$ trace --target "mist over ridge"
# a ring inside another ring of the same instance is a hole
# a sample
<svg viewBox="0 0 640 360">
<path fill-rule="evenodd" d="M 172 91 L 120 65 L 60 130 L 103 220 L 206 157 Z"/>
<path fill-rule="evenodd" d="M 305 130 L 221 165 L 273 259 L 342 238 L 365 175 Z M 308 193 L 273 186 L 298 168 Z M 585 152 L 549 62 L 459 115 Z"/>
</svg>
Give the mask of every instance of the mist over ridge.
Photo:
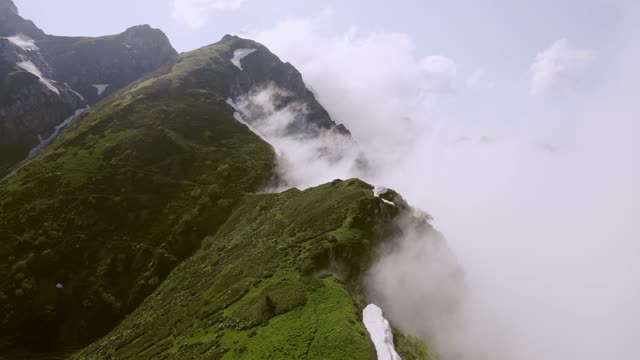
<svg viewBox="0 0 640 360">
<path fill-rule="evenodd" d="M 633 225 L 640 208 L 638 157 L 640 149 L 635 137 L 640 126 L 634 116 L 639 110 L 631 89 L 640 77 L 634 62 L 638 55 L 637 26 L 630 19 L 623 38 L 625 48 L 614 54 L 599 54 L 573 49 L 566 39 L 532 57 L 531 80 L 535 88 L 527 105 L 503 120 L 494 118 L 501 113 L 478 112 L 461 121 L 459 112 L 449 110 L 461 96 L 470 97 L 468 88 L 461 89 L 453 61 L 415 57 L 409 37 L 399 34 L 353 32 L 332 36 L 319 31 L 321 18 L 290 20 L 268 30 L 248 32 L 300 69 L 306 82 L 335 120 L 350 129 L 356 142 L 346 149 L 341 138 L 326 134 L 318 139 L 289 139 L 272 142 L 284 156 L 288 165 L 280 167 L 282 177 L 291 180 L 287 185 L 305 188 L 337 178 L 359 177 L 373 184 L 390 187 L 400 192 L 410 203 L 434 215 L 434 227 L 442 231 L 465 273 L 466 289 L 458 309 L 435 320 L 424 296 L 445 296 L 433 290 L 433 284 L 442 280 L 426 275 L 439 257 L 428 251 L 420 251 L 413 233 L 404 241 L 415 246 L 383 254 L 373 273 L 375 292 L 382 294 L 384 311 L 404 329 L 422 334 L 437 334 L 435 346 L 451 358 L 510 359 L 595 359 L 613 355 L 622 359 L 634 359 L 639 355 L 633 344 L 637 329 L 639 287 L 630 280 L 639 272 L 638 263 L 640 231 Z M 610 56 L 608 67 L 598 82 L 580 80 L 582 69 L 597 56 Z M 328 163 L 323 148 L 346 150 L 348 155 Z M 490 134 L 496 123 L 518 122 L 509 130 Z M 568 78 L 562 68 L 541 67 L 578 65 Z M 361 153 L 367 161 L 367 167 L 356 166 Z M 276 115 L 286 123 L 285 112 Z M 375 57 L 380 52 L 396 56 Z"/>
</svg>

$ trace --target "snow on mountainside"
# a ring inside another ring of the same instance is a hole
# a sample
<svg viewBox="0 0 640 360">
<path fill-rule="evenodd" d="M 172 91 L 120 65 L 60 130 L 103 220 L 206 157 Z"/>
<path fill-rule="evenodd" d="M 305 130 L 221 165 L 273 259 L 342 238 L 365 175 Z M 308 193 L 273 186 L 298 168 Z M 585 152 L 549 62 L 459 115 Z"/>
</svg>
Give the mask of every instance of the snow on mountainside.
<svg viewBox="0 0 640 360">
<path fill-rule="evenodd" d="M 363 322 L 370 335 L 371 339 L 375 346 L 378 360 L 401 360 L 401 358 L 395 349 L 391 327 L 388 321 L 384 318 L 382 310 L 377 306 L 373 304 L 369 304 L 363 311 Z"/>
<path fill-rule="evenodd" d="M 231 61 L 236 67 L 242 71 L 243 69 L 241 64 L 241 60 L 252 53 L 256 51 L 258 49 L 238 49 L 234 51 L 234 55 Z"/>
<path fill-rule="evenodd" d="M 147 25 L 134 26 L 120 34 L 100 37 L 66 37 L 47 35 L 32 22 L 21 17 L 15 4 L 9 0 L 0 0 L 0 58 L 4 60 L 0 62 L 0 178 L 15 165 L 26 158 L 34 147 L 41 146 L 40 139 L 49 137 L 78 110 L 92 105 L 143 76 L 157 69 L 176 57 L 177 53 L 164 33 Z"/>
<path fill-rule="evenodd" d="M 16 64 L 20 68 L 38 77 L 41 82 L 49 89 L 59 95 L 60 95 L 60 91 L 55 87 L 51 81 L 43 77 L 42 73 L 38 67 L 34 63 L 30 61 L 22 61 Z"/>
<path fill-rule="evenodd" d="M 92 86 L 97 89 L 97 92 L 98 96 L 102 95 L 106 89 L 111 84 L 97 84 Z"/>
<path fill-rule="evenodd" d="M 7 39 L 17 46 L 18 46 L 23 49 L 29 51 L 35 51 L 39 50 L 38 46 L 36 45 L 34 40 L 27 36 L 22 33 L 13 36 L 7 37 L 5 38 Z"/>
</svg>

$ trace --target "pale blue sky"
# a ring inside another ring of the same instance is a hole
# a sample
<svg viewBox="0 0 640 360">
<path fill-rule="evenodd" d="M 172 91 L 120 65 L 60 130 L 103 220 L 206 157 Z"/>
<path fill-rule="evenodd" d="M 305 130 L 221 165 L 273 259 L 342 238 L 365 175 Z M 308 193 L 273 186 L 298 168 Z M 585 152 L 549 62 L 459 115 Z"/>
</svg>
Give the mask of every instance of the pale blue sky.
<svg viewBox="0 0 640 360">
<path fill-rule="evenodd" d="M 264 28 L 272 26 L 285 19 L 316 16 L 326 8 L 333 8 L 338 32 L 354 26 L 364 31 L 406 32 L 418 45 L 420 52 L 426 54 L 445 54 L 462 62 L 470 57 L 479 63 L 502 63 L 506 52 L 512 57 L 509 62 L 520 61 L 528 62 L 535 53 L 559 38 L 566 37 L 576 46 L 594 49 L 607 48 L 613 40 L 621 19 L 614 2 L 610 0 L 413 0 L 398 0 L 391 2 L 379 2 L 363 0 L 337 1 L 247 0 L 239 10 L 209 12 L 207 25 L 195 31 L 172 18 L 173 0 L 121 0 L 99 1 L 73 0 L 14 0 L 25 17 L 32 19 L 48 33 L 60 35 L 101 35 L 120 32 L 131 25 L 145 23 L 163 29 L 179 51 L 185 51 L 216 41 L 226 33 L 233 33 L 246 28 Z"/>
</svg>

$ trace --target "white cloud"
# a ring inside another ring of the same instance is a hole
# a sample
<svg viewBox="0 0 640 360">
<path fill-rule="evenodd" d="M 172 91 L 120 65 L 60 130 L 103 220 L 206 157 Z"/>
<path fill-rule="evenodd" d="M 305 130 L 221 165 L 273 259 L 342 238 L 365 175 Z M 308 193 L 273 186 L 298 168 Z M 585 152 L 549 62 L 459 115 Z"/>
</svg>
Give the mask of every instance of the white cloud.
<svg viewBox="0 0 640 360">
<path fill-rule="evenodd" d="M 547 49 L 539 53 L 530 68 L 531 81 L 530 86 L 530 91 L 531 95 L 535 96 L 558 92 L 574 90 L 581 80 L 583 74 L 593 57 L 591 51 L 576 49 L 571 47 L 566 39 L 560 39 Z"/>
<path fill-rule="evenodd" d="M 174 0 L 173 7 L 173 18 L 193 29 L 200 28 L 206 24 L 208 15 L 214 11 L 224 11 L 237 10 L 244 4 L 246 0 Z"/>
<path fill-rule="evenodd" d="M 404 33 L 386 32 L 365 33 L 354 28 L 336 34 L 331 10 L 314 18 L 295 19 L 282 22 L 271 28 L 260 31 L 251 31 L 244 35 L 263 43 L 284 60 L 289 61 L 301 71 L 305 81 L 319 95 L 319 99 L 337 122 L 346 124 L 359 142 L 378 149 L 382 146 L 409 146 L 417 132 L 430 117 L 436 99 L 451 93 L 457 78 L 457 67 L 454 61 L 442 55 L 420 56 L 412 39 Z"/>
<path fill-rule="evenodd" d="M 487 78 L 485 72 L 481 69 L 477 69 L 470 75 L 466 78 L 465 83 L 468 89 L 475 90 L 489 90 L 495 88 L 495 84 Z"/>
<path fill-rule="evenodd" d="M 401 247 L 379 262 L 379 274 L 393 286 L 377 288 L 380 304 L 394 325 L 427 336 L 437 332 L 431 344 L 443 353 L 454 351 L 455 358 L 488 360 L 635 359 L 640 357 L 635 337 L 639 332 L 639 288 L 633 278 L 640 272 L 638 262 L 640 230 L 635 224 L 635 215 L 640 213 L 640 194 L 636 185 L 640 180 L 637 163 L 638 106 L 634 90 L 640 76 L 637 67 L 640 51 L 638 21 L 631 21 L 635 41 L 622 56 L 623 65 L 605 72 L 592 93 L 578 93 L 573 101 L 563 101 L 562 106 L 543 96 L 529 108 L 493 113 L 467 111 L 464 125 L 509 124 L 517 121 L 519 127 L 494 143 L 466 141 L 457 142 L 446 113 L 440 115 L 440 93 L 424 91 L 459 73 L 446 60 L 419 56 L 412 38 L 402 33 L 365 33 L 355 30 L 334 34 L 331 15 L 313 19 L 291 20 L 249 35 L 264 43 L 285 60 L 294 63 L 336 121 L 346 124 L 363 148 L 374 171 L 362 177 L 369 182 L 398 189 L 408 200 L 435 215 L 437 228 L 443 231 L 464 269 L 468 292 L 453 323 L 447 311 L 432 312 L 432 304 L 441 293 L 436 252 L 414 238 L 418 246 Z M 591 53 L 571 48 L 564 39 L 539 54 L 531 70 L 533 95 L 574 88 L 591 58 Z M 344 162 L 309 166 L 316 149 L 292 152 L 289 181 L 307 186 L 326 181 L 327 176 L 345 178 L 360 175 Z M 528 145 L 530 137 L 538 141 L 557 131 L 568 131 L 557 152 L 541 151 Z M 500 109 L 510 106 L 508 98 L 497 96 L 478 100 Z M 462 80 L 468 87 L 482 83 L 483 73 L 479 71 Z M 441 100 L 455 100 L 454 107 L 464 107 L 457 94 Z M 286 150 L 284 139 L 275 145 Z"/>
</svg>

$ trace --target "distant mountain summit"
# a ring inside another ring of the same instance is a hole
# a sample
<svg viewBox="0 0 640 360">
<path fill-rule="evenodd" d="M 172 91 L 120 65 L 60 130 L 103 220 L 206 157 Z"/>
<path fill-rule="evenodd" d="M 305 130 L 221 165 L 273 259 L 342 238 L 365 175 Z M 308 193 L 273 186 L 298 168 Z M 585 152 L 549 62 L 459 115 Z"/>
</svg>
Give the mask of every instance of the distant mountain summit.
<svg viewBox="0 0 640 360">
<path fill-rule="evenodd" d="M 277 108 L 283 108 L 294 103 L 301 104 L 305 107 L 304 113 L 300 113 L 290 126 L 289 130 L 293 133 L 306 132 L 317 130 L 334 129 L 341 134 L 350 135 L 349 131 L 342 125 L 336 124 L 331 118 L 329 114 L 317 100 L 312 91 L 308 89 L 303 80 L 301 73 L 291 64 L 282 62 L 279 58 L 263 45 L 251 40 L 231 35 L 225 35 L 217 45 L 225 47 L 229 50 L 221 52 L 231 59 L 238 58 L 238 52 L 249 51 L 241 60 L 243 66 L 239 67 L 231 62 L 226 65 L 228 72 L 233 78 L 229 85 L 228 94 L 234 100 L 253 91 L 269 86 L 273 86 L 279 90 L 283 90 L 275 100 Z"/>
<path fill-rule="evenodd" d="M 18 33 L 22 33 L 32 38 L 40 38 L 46 34 L 40 29 L 30 20 L 25 19 L 20 16 L 17 6 L 13 2 L 12 0 L 0 0 L 0 36 L 10 36 Z"/>
<path fill-rule="evenodd" d="M 47 35 L 32 22 L 21 17 L 15 4 L 10 0 L 0 0 L 0 176 L 17 163 L 25 158 L 46 139 L 57 132 L 64 122 L 80 109 L 92 104 L 158 68 L 178 55 L 163 32 L 148 25 L 135 26 L 118 35 L 98 37 L 64 37 Z"/>
<path fill-rule="evenodd" d="M 0 14 L 5 14 L 5 13 L 9 14 L 18 15 L 18 9 L 16 5 L 14 4 L 12 0 L 0 0 Z"/>
</svg>

